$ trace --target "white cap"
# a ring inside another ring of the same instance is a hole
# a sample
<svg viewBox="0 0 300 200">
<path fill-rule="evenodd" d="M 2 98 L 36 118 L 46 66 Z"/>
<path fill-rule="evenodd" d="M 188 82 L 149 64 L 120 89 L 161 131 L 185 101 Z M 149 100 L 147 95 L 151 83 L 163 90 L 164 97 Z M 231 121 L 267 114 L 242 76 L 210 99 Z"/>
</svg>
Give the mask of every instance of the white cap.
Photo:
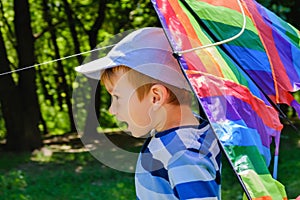
<svg viewBox="0 0 300 200">
<path fill-rule="evenodd" d="M 148 76 L 179 88 L 190 90 L 190 87 L 183 75 L 177 60 L 174 58 L 172 50 L 162 28 L 151 27 L 147 27 L 135 31 L 129 34 L 113 47 L 109 53 L 104 57 L 95 60 L 82 65 L 75 68 L 76 71 L 94 79 L 99 79 L 105 69 L 115 67 L 120 65 L 124 65 Z"/>
</svg>

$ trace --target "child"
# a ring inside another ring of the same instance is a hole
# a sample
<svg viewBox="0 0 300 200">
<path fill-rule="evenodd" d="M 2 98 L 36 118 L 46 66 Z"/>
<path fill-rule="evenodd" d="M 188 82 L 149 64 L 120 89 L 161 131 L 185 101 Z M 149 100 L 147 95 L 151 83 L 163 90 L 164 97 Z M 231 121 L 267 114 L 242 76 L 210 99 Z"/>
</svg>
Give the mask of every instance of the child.
<svg viewBox="0 0 300 200">
<path fill-rule="evenodd" d="M 142 148 L 136 166 L 135 182 L 137 199 L 161 200 L 180 199 L 220 199 L 220 150 L 216 139 L 208 123 L 203 121 L 200 125 L 198 120 L 194 115 L 191 108 L 191 101 L 192 97 L 189 86 L 181 71 L 176 59 L 173 57 L 171 49 L 162 29 L 158 28 L 144 28 L 133 32 L 123 39 L 109 52 L 107 56 L 75 68 L 79 72 L 96 79 L 100 78 L 105 87 L 112 97 L 112 102 L 109 110 L 117 119 L 126 123 L 130 132 L 135 137 L 147 136 L 146 142 Z"/>
</svg>

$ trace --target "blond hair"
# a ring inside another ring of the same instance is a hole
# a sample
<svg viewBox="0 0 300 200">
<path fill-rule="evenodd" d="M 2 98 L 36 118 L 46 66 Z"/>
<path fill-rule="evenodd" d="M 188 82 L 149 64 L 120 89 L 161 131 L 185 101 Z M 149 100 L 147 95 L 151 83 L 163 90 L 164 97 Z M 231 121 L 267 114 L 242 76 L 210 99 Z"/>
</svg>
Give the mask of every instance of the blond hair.
<svg viewBox="0 0 300 200">
<path fill-rule="evenodd" d="M 136 90 L 138 97 L 140 101 L 143 100 L 143 99 L 150 90 L 153 85 L 158 83 L 165 86 L 169 95 L 167 102 L 168 103 L 175 105 L 181 105 L 179 104 L 187 105 L 191 105 L 192 100 L 192 96 L 190 92 L 184 89 L 181 89 L 150 77 L 134 70 L 128 67 L 123 65 L 120 65 L 115 67 L 106 69 L 101 76 L 101 81 L 104 85 L 109 84 L 113 84 L 112 79 L 115 73 L 122 71 L 125 73 L 129 72 L 128 73 L 128 80 L 133 86 L 137 88 Z"/>
</svg>

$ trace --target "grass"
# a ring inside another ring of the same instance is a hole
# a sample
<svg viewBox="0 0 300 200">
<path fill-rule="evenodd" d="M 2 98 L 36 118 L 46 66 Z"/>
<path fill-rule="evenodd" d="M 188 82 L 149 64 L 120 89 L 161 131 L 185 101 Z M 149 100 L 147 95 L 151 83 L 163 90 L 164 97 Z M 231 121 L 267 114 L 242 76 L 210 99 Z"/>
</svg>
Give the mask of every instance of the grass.
<svg viewBox="0 0 300 200">
<path fill-rule="evenodd" d="M 56 142 L 55 145 L 52 139 L 52 143 L 48 142 L 42 150 L 31 153 L 23 153 L 19 154 L 0 151 L 0 200 L 7 200 L 82 200 L 80 199 L 88 200 L 101 199 L 110 200 L 135 199 L 134 182 L 134 174 L 122 172 L 107 167 L 101 163 L 88 152 L 80 151 L 80 145 L 73 141 L 67 140 L 63 143 Z M 282 135 L 278 177 L 279 181 L 286 186 L 286 190 L 290 199 L 296 198 L 299 195 L 300 181 L 297 177 L 300 177 L 300 149 L 299 145 L 300 137 L 294 130 L 287 126 L 284 130 Z M 235 200 L 242 199 L 243 192 L 227 162 L 223 162 L 222 185 L 222 199 L 231 199 Z M 134 143 L 131 139 L 129 143 L 127 140 L 129 146 Z M 77 146 L 68 146 L 70 142 Z M 123 137 L 121 142 L 127 142 Z M 113 139 L 117 141 L 119 137 Z"/>
<path fill-rule="evenodd" d="M 32 161 L 27 154 L 6 154 L 1 157 L 1 174 L 5 174 L 2 176 L 2 184 L 0 187 L 0 199 L 5 200 L 23 199 L 34 200 L 78 200 L 85 199 L 89 200 L 98 199 L 135 199 L 133 174 L 119 172 L 111 169 L 103 165 L 91 156 L 87 151 L 83 153 L 61 153 L 58 157 L 54 154 L 52 159 L 45 162 Z M 5 160 L 16 165 L 12 167 L 13 164 L 5 165 L 7 164 L 2 161 Z M 4 181 L 3 182 L 3 177 L 8 180 Z"/>
</svg>

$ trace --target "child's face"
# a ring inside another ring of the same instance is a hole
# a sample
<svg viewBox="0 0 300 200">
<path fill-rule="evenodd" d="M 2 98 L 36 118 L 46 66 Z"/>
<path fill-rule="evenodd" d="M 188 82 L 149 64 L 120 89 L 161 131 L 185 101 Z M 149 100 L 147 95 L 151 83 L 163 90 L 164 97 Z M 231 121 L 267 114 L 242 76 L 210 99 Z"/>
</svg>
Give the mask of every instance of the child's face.
<svg viewBox="0 0 300 200">
<path fill-rule="evenodd" d="M 134 137 L 140 137 L 145 135 L 154 128 L 153 123 L 151 119 L 151 101 L 146 94 L 143 100 L 139 100 L 136 90 L 133 86 L 128 80 L 126 73 L 127 72 L 119 71 L 113 75 L 111 83 L 105 83 L 105 87 L 112 97 L 112 101 L 109 109 L 110 113 L 116 116 L 119 121 L 127 123 L 128 128 L 127 129 L 131 132 Z"/>
</svg>

